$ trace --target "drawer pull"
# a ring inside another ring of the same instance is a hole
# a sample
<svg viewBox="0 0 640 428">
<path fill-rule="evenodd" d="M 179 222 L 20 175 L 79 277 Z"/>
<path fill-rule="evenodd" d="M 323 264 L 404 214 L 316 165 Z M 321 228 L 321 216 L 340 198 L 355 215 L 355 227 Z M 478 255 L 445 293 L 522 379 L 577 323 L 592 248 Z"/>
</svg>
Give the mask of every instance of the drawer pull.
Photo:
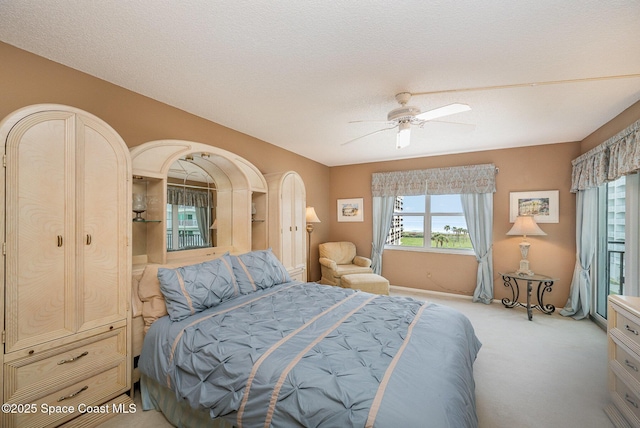
<svg viewBox="0 0 640 428">
<path fill-rule="evenodd" d="M 60 397 L 57 401 L 60 402 L 67 399 L 72 398 L 76 396 L 82 392 L 88 389 L 88 386 L 85 386 L 81 388 L 81 389 L 74 393 L 68 394 L 70 395 Z M 637 405 L 636 406 L 637 408 Z"/>
<path fill-rule="evenodd" d="M 57 364 L 60 365 L 71 362 L 75 361 L 87 355 L 88 355 L 88 351 L 86 351 L 81 354 L 75 357 L 70 358 L 59 361 Z"/>
<path fill-rule="evenodd" d="M 638 331 L 633 329 L 630 327 L 628 326 L 630 325 L 625 325 L 625 329 L 630 332 L 636 335 L 638 335 Z"/>
<path fill-rule="evenodd" d="M 625 393 L 625 400 L 635 407 L 637 410 L 639 406 L 637 403 L 631 399 L 631 396 L 627 393 Z"/>
<path fill-rule="evenodd" d="M 638 368 L 635 365 L 631 364 L 631 362 L 629 360 L 625 359 L 625 364 L 630 368 L 637 372 L 638 372 Z"/>
</svg>

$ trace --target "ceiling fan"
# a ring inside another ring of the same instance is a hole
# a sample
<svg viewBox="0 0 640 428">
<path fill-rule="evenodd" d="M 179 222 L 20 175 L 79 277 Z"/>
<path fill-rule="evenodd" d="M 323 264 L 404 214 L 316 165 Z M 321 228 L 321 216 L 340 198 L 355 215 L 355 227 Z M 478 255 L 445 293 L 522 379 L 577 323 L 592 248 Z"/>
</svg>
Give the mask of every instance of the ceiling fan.
<svg viewBox="0 0 640 428">
<path fill-rule="evenodd" d="M 390 126 L 364 135 L 343 143 L 342 145 L 348 144 L 365 137 L 388 130 L 398 128 L 396 140 L 396 148 L 401 149 L 408 146 L 410 142 L 411 125 L 422 127 L 426 122 L 454 114 L 468 111 L 472 108 L 465 104 L 455 103 L 423 112 L 417 107 L 407 105 L 412 95 L 409 91 L 396 94 L 395 99 L 401 106 L 390 111 L 387 116 L 387 121 Z M 350 123 L 363 122 L 364 121 L 354 121 Z"/>
<path fill-rule="evenodd" d="M 450 115 L 470 110 L 470 106 L 458 103 L 451 104 L 424 112 L 417 107 L 407 105 L 412 95 L 430 95 L 446 93 L 480 91 L 508 89 L 564 84 L 581 83 L 617 79 L 639 78 L 640 72 L 631 74 L 614 75 L 561 80 L 542 81 L 501 85 L 462 88 L 421 92 L 403 92 L 396 94 L 395 98 L 401 106 L 388 113 L 386 122 L 389 126 L 347 141 L 341 145 L 349 144 L 362 138 L 388 130 L 398 128 L 398 133 L 396 139 L 396 149 L 407 147 L 410 143 L 410 131 L 412 125 L 423 127 L 426 122 Z M 352 121 L 352 123 L 369 121 Z"/>
</svg>

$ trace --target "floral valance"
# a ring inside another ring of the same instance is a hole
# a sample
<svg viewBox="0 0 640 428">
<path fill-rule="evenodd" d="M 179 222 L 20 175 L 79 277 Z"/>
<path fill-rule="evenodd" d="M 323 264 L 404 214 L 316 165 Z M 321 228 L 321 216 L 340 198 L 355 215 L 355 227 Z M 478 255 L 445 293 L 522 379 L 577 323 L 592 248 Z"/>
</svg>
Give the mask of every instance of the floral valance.
<svg viewBox="0 0 640 428">
<path fill-rule="evenodd" d="M 211 201 L 209 197 L 209 191 L 202 189 L 197 189 L 184 187 L 168 186 L 167 189 L 167 203 L 169 204 L 199 207 L 211 207 Z"/>
<path fill-rule="evenodd" d="M 615 180 L 624 175 L 640 170 L 640 120 L 639 120 L 598 146 L 573 160 L 572 181 L 571 191 L 575 192 L 599 186 L 607 182 Z"/>
<path fill-rule="evenodd" d="M 409 196 L 414 195 L 491 193 L 495 192 L 495 166 L 491 163 L 481 165 L 474 165 L 417 170 L 372 173 L 372 196 Z"/>
</svg>

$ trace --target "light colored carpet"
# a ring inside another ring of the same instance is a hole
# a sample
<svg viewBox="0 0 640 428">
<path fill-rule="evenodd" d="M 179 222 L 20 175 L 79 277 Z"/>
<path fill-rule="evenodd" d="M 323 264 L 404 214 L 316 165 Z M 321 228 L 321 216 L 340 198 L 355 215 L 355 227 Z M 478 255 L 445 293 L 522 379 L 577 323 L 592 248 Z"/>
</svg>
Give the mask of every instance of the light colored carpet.
<svg viewBox="0 0 640 428">
<path fill-rule="evenodd" d="M 472 303 L 470 299 L 441 293 L 417 292 L 402 287 L 392 287 L 392 295 L 405 295 L 453 307 L 465 314 L 471 321 L 478 337 L 483 344 L 474 367 L 479 428 L 609 428 L 613 426 L 602 409 L 609 403 L 607 388 L 607 333 L 589 320 L 578 321 L 555 314 L 548 316 L 534 309 L 532 321 L 528 321 L 525 308 L 506 309 L 499 301 L 489 305 Z M 160 413 L 154 411 L 142 412 L 138 393 L 135 398 L 139 410 L 134 414 L 120 415 L 99 426 L 103 428 L 118 428 L 124 426 L 135 428 L 162 428 L 170 426 Z"/>
</svg>

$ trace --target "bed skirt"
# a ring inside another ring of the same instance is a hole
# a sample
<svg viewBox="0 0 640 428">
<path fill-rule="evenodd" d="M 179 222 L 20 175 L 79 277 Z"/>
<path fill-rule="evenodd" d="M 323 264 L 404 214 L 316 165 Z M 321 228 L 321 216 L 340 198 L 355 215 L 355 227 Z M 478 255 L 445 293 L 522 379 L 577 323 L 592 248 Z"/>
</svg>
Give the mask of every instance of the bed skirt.
<svg viewBox="0 0 640 428">
<path fill-rule="evenodd" d="M 145 411 L 154 409 L 162 412 L 168 421 L 173 425 L 180 428 L 234 428 L 233 424 L 221 419 L 212 420 L 207 410 L 199 410 L 191 408 L 186 401 L 178 401 L 173 391 L 157 382 L 151 378 L 142 374 L 140 380 L 142 407 Z"/>
</svg>

